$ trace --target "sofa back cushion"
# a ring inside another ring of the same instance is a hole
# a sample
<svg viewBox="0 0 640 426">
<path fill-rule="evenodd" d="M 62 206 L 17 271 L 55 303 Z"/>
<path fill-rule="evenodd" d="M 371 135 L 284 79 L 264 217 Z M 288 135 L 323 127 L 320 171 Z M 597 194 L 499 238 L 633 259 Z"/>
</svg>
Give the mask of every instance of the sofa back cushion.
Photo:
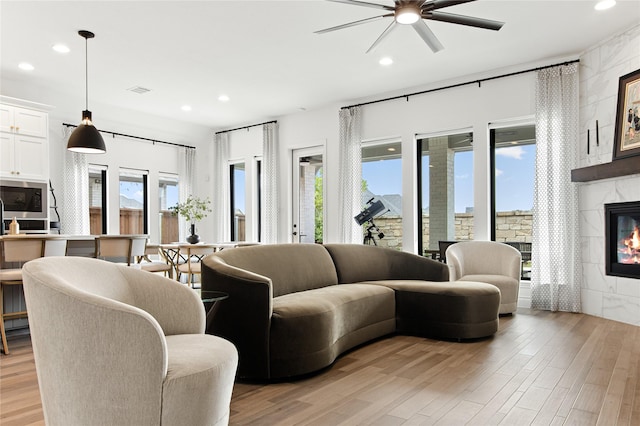
<svg viewBox="0 0 640 426">
<path fill-rule="evenodd" d="M 272 283 L 273 297 L 301 291 L 334 285 L 338 283 L 335 267 L 331 257 L 322 245 L 312 244 L 275 244 L 273 245 L 262 245 L 227 249 L 213 255 L 221 259 L 230 265 L 245 270 L 270 278 Z"/>
<path fill-rule="evenodd" d="M 448 269 L 444 264 L 427 258 L 406 252 L 376 246 L 352 244 L 326 244 L 325 247 L 333 259 L 338 277 L 339 283 L 351 283 L 367 281 L 388 280 L 415 280 L 438 281 L 448 281 Z"/>
</svg>

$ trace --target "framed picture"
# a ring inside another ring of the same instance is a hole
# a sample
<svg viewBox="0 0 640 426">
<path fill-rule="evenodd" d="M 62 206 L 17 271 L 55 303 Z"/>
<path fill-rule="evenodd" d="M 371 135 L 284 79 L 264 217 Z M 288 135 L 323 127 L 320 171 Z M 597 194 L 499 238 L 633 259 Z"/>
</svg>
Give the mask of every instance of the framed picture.
<svg viewBox="0 0 640 426">
<path fill-rule="evenodd" d="M 640 70 L 636 70 L 619 78 L 619 85 L 617 111 L 613 155 L 613 160 L 640 155 Z"/>
</svg>

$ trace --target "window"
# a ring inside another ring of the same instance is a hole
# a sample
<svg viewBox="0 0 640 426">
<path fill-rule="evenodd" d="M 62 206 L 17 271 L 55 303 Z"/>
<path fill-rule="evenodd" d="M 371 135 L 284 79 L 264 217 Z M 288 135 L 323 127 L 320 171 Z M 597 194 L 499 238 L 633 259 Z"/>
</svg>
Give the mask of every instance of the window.
<svg viewBox="0 0 640 426">
<path fill-rule="evenodd" d="M 89 181 L 89 206 L 90 228 L 90 234 L 93 235 L 107 234 L 107 188 L 106 184 L 107 178 L 107 166 L 88 165 Z"/>
<path fill-rule="evenodd" d="M 454 133 L 446 133 L 418 138 L 418 197 L 420 211 L 418 215 L 420 233 L 418 240 L 423 254 L 436 253 L 439 248 L 439 241 L 470 240 L 474 238 L 473 189 L 473 133 L 466 131 Z"/>
<path fill-rule="evenodd" d="M 236 163 L 230 165 L 230 181 L 231 200 L 230 204 L 231 210 L 231 241 L 246 241 L 246 192 L 245 188 L 246 172 L 244 163 Z"/>
<path fill-rule="evenodd" d="M 148 234 L 148 196 L 147 187 L 148 176 L 146 171 L 127 169 L 120 169 L 119 183 L 120 215 L 120 234 Z"/>
<path fill-rule="evenodd" d="M 533 211 L 533 199 L 536 149 L 535 132 L 535 126 L 531 124 L 490 130 L 491 155 L 492 209 L 492 240 L 508 243 L 521 251 L 523 259 L 522 279 L 530 279 Z"/>
<path fill-rule="evenodd" d="M 387 142 L 363 143 L 362 150 L 362 203 L 363 209 L 367 207 L 367 202 L 371 200 L 382 202 L 385 208 L 383 212 L 374 217 L 373 221 L 363 225 L 363 241 L 369 243 L 375 243 L 382 246 L 402 250 L 402 147 L 399 141 Z"/>
<path fill-rule="evenodd" d="M 178 216 L 172 214 L 169 208 L 175 206 L 179 200 L 179 179 L 177 174 L 159 173 L 159 180 L 158 196 L 159 200 L 159 214 L 160 242 L 163 244 L 179 241 L 179 233 Z"/>
</svg>

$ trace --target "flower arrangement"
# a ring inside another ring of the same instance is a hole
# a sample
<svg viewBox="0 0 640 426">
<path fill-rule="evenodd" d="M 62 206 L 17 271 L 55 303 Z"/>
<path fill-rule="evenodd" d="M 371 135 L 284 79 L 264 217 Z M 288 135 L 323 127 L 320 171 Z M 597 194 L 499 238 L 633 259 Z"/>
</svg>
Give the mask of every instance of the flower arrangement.
<svg viewBox="0 0 640 426">
<path fill-rule="evenodd" d="M 188 222 L 192 224 L 206 217 L 211 211 L 211 202 L 208 198 L 204 199 L 191 195 L 182 203 L 178 203 L 174 206 L 169 208 L 173 216 L 174 215 L 179 215 L 185 218 Z"/>
</svg>

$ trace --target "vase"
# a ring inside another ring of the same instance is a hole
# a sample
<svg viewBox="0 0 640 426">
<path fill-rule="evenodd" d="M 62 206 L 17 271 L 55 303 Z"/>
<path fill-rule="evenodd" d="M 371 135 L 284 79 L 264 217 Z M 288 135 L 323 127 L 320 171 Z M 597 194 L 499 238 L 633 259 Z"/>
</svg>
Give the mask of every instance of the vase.
<svg viewBox="0 0 640 426">
<path fill-rule="evenodd" d="M 195 233 L 195 225 L 193 222 L 190 227 L 190 235 L 186 238 L 187 242 L 191 244 L 195 244 L 199 242 L 200 241 L 200 237 Z"/>
</svg>

